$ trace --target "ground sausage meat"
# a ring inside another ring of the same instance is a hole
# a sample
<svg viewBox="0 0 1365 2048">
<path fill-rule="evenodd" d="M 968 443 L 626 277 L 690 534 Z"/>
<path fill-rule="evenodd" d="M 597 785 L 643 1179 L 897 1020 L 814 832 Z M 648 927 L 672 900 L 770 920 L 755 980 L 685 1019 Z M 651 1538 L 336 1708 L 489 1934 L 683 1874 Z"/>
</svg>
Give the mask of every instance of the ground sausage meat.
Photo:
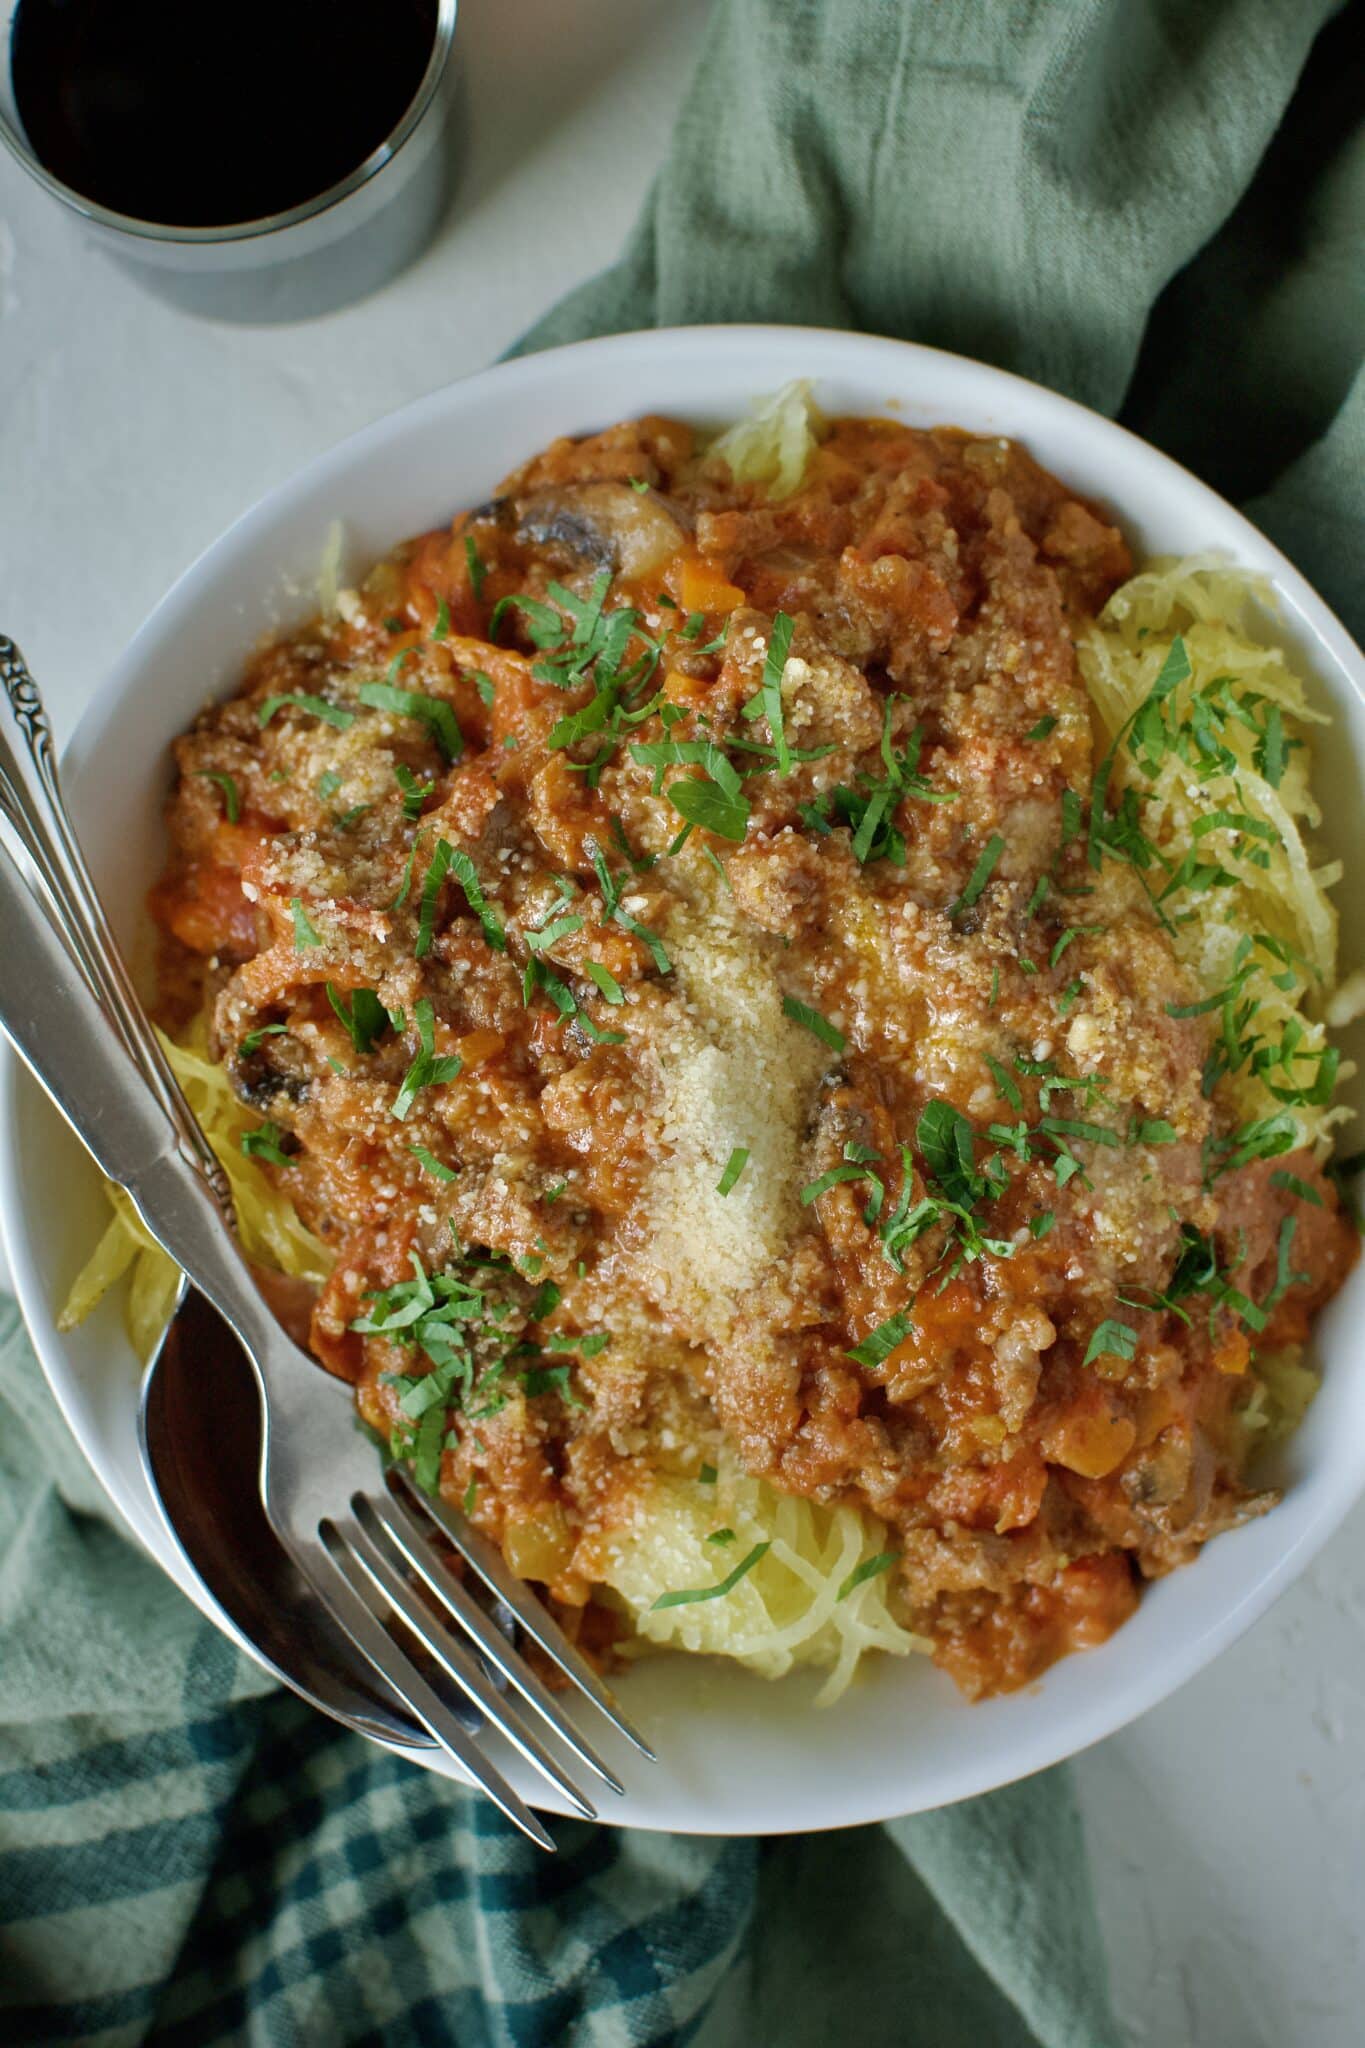
<svg viewBox="0 0 1365 2048">
<path fill-rule="evenodd" d="M 650 417 L 538 454 L 487 505 L 401 547 L 329 615 L 261 650 L 232 700 L 208 709 L 178 744 L 169 867 L 155 891 L 170 1017 L 211 999 L 215 1048 L 268 1129 L 261 1160 L 338 1257 L 312 1318 L 318 1356 L 357 1385 L 361 1415 L 470 1514 L 592 1647 L 617 1627 L 593 1605 L 592 1547 L 651 1463 L 695 1464 L 719 1432 L 777 1488 L 873 1509 L 895 1534 L 902 1611 L 969 1695 L 1012 1688 L 1124 1620 L 1140 1587 L 1270 1501 L 1245 1484 L 1243 1415 L 1256 1380 L 1242 1301 L 1258 1304 L 1256 1343 L 1296 1343 L 1353 1256 L 1336 1196 L 1308 1155 L 1211 1171 L 1226 1124 L 1200 1083 L 1212 1028 L 1131 864 L 1088 858 L 1086 819 L 1096 752 L 1071 638 L 1131 567 L 1121 535 L 1011 443 L 856 419 L 835 422 L 796 493 L 776 504 L 701 455 L 687 426 Z M 1290 1213 L 1299 1224 L 1291 1275 L 1279 1250 Z"/>
</svg>

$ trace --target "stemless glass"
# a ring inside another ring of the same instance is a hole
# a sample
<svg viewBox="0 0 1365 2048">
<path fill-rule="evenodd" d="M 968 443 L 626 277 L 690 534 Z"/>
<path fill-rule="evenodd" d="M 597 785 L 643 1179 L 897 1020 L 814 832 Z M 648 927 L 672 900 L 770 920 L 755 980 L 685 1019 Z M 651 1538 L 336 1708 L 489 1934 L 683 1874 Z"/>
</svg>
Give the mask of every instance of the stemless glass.
<svg viewBox="0 0 1365 2048">
<path fill-rule="evenodd" d="M 246 321 L 291 320 L 327 311 L 371 292 L 411 262 L 431 238 L 448 196 L 449 151 L 441 147 L 452 97 L 452 50 L 459 0 L 439 0 L 431 55 L 414 96 L 392 132 L 342 179 L 307 202 L 263 218 L 214 227 L 188 227 L 152 222 L 102 206 L 55 177 L 29 146 L 14 99 L 10 60 L 12 26 L 20 0 L 0 0 L 0 141 L 31 178 L 80 221 L 88 238 L 133 269 L 143 282 L 188 310 Z"/>
</svg>

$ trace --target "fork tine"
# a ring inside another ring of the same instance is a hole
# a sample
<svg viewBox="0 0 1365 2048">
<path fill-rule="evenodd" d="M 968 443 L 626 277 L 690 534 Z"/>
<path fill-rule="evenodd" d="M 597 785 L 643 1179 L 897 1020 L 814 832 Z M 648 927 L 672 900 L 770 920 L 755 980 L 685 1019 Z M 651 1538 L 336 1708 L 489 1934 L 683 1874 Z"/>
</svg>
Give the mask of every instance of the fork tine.
<svg viewBox="0 0 1365 2048">
<path fill-rule="evenodd" d="M 405 1504 L 414 1505 L 433 1520 L 463 1558 L 514 1613 L 529 1635 L 563 1672 L 649 1761 L 657 1761 L 656 1755 L 619 1708 L 610 1689 L 565 1636 L 543 1605 L 512 1572 L 499 1552 L 441 1498 L 420 1492 L 402 1466 L 394 1466 L 388 1475 L 402 1487 Z"/>
<path fill-rule="evenodd" d="M 332 1528 L 398 1615 L 445 1672 L 474 1701 L 489 1722 L 539 1771 L 567 1796 L 588 1819 L 597 1819 L 597 1812 L 525 1722 L 510 1700 L 502 1696 L 490 1683 L 471 1648 L 459 1640 L 429 1608 L 419 1592 L 391 1560 L 389 1549 L 356 1518 L 333 1519 Z"/>
<path fill-rule="evenodd" d="M 360 1494 L 353 1496 L 352 1509 L 363 1522 L 372 1515 L 407 1562 L 443 1604 L 453 1611 L 465 1631 L 473 1638 L 482 1656 L 544 1717 L 561 1741 L 614 1791 L 622 1795 L 624 1787 L 569 1720 L 553 1696 L 487 1614 L 433 1552 L 428 1532 L 400 1499 L 387 1493 L 377 1497 Z"/>
<path fill-rule="evenodd" d="M 358 1649 L 390 1682 L 439 1745 L 465 1768 L 483 1792 L 516 1827 L 551 1854 L 557 1846 L 540 1822 L 468 1735 L 374 1615 L 349 1575 L 362 1570 L 339 1543 L 334 1551 L 321 1542 L 294 1542 L 288 1546 L 301 1570 Z"/>
</svg>

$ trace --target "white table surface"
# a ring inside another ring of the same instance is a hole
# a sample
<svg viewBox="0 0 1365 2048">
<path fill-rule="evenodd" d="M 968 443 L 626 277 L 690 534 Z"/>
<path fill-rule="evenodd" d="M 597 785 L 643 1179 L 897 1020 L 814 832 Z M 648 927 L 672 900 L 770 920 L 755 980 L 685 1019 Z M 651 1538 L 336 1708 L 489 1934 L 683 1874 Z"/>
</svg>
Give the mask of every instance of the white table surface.
<svg viewBox="0 0 1365 2048">
<path fill-rule="evenodd" d="M 468 126 L 462 180 L 437 242 L 413 269 L 369 301 L 303 326 L 248 329 L 199 321 L 166 308 L 83 244 L 73 226 L 6 160 L 0 163 L 0 621 L 23 645 L 65 736 L 101 673 L 175 575 L 250 501 L 333 441 L 406 400 L 493 359 L 562 292 L 616 254 L 658 161 L 707 11 L 703 0 L 464 0 L 459 36 Z M 1356 2048 L 1365 2035 L 1365 1508 L 1358 1510 L 1310 1574 L 1242 1642 L 1174 1699 L 1079 1760 L 1077 1771 L 1117 2004 L 1137 2048 Z"/>
</svg>

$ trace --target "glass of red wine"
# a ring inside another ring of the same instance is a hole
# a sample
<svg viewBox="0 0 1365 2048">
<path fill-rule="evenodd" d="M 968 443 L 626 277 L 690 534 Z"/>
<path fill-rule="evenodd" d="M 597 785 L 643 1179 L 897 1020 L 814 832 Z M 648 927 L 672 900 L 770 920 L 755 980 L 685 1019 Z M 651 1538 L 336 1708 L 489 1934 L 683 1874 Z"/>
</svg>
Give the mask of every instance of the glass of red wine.
<svg viewBox="0 0 1365 2048">
<path fill-rule="evenodd" d="M 0 0 L 0 141 L 35 180 L 84 224 L 88 234 L 176 301 L 200 312 L 252 320 L 305 317 L 362 296 L 406 266 L 430 239 L 446 200 L 448 177 L 447 125 L 457 0 L 235 0 L 230 8 L 183 0 Z"/>
</svg>

